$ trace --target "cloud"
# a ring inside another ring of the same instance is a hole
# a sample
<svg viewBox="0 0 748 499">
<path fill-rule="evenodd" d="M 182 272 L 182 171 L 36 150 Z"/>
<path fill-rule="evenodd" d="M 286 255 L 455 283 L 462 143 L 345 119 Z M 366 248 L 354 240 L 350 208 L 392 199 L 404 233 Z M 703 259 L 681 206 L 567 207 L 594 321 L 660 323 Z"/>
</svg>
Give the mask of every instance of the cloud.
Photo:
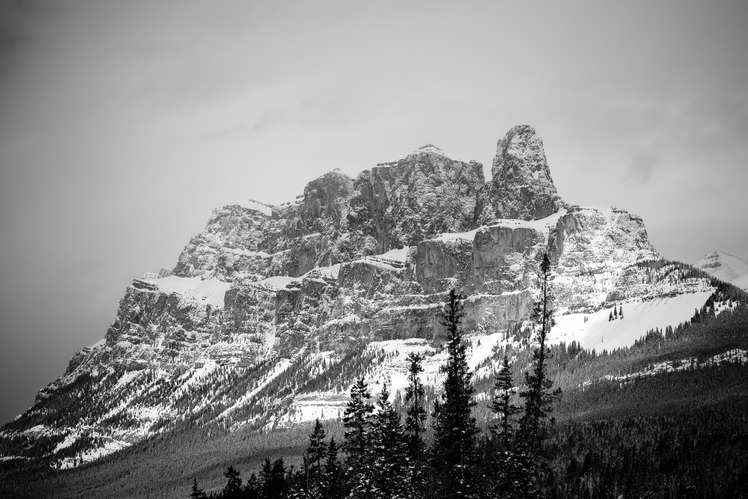
<svg viewBox="0 0 748 499">
<path fill-rule="evenodd" d="M 643 150 L 635 153 L 628 161 L 628 165 L 627 177 L 631 180 L 638 183 L 645 184 L 649 183 L 656 169 L 661 166 L 663 162 L 659 152 L 651 150 Z"/>
</svg>

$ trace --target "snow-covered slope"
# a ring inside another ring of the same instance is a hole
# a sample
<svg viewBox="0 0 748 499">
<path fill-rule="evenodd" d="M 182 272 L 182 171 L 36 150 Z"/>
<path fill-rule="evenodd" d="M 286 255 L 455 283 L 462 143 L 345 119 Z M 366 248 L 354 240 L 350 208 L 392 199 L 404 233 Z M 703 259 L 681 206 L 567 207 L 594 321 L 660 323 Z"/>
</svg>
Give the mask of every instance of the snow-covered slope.
<svg viewBox="0 0 748 499">
<path fill-rule="evenodd" d="M 726 282 L 731 283 L 744 290 L 748 290 L 748 258 L 739 256 L 726 252 L 717 250 L 706 255 L 700 260 L 694 263 L 693 266 L 704 271 L 717 278 Z"/>
<path fill-rule="evenodd" d="M 611 351 L 618 348 L 631 346 L 648 331 L 657 328 L 664 331 L 667 326 L 676 326 L 691 319 L 695 311 L 702 308 L 715 289 L 706 286 L 702 291 L 660 297 L 646 300 L 640 298 L 622 301 L 610 308 L 604 308 L 591 314 L 577 313 L 557 317 L 549 339 L 553 342 L 570 342 L 575 341 L 583 348 L 601 352 L 605 350 Z M 622 318 L 608 320 L 614 308 L 623 312 Z"/>
</svg>

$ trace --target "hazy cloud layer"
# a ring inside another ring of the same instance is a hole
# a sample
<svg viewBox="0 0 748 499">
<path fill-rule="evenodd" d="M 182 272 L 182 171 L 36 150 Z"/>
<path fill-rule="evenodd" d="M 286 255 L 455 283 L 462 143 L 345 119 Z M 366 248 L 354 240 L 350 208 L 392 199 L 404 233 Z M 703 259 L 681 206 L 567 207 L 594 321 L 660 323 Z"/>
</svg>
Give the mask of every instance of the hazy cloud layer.
<svg viewBox="0 0 748 499">
<path fill-rule="evenodd" d="M 746 224 L 748 173 L 748 8 L 744 2 L 657 1 L 639 4 L 580 1 L 525 4 L 514 2 L 210 2 L 47 0 L 30 3 L 0 1 L 0 312 L 4 318 L 0 331 L 0 421 L 7 420 L 31 403 L 35 391 L 62 373 L 72 352 L 102 337 L 131 278 L 173 264 L 184 243 L 202 228 L 212 209 L 231 200 L 253 198 L 276 204 L 294 199 L 308 181 L 336 167 L 353 176 L 379 162 L 399 159 L 425 143 L 433 142 L 455 158 L 479 160 L 489 172 L 497 141 L 512 125 L 534 124 L 543 138 L 552 174 L 561 195 L 570 203 L 618 205 L 644 217 L 652 243 L 667 257 L 690 262 L 716 248 L 748 256 Z"/>
</svg>

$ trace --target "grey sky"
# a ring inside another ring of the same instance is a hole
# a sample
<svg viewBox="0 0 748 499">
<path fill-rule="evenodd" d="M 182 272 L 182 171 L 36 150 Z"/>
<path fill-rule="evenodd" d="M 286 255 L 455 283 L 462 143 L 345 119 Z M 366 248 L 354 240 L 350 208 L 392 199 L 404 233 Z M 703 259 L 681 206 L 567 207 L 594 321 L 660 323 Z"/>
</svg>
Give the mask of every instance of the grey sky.
<svg viewBox="0 0 748 499">
<path fill-rule="evenodd" d="M 294 199 L 308 181 L 336 167 L 353 176 L 376 163 L 398 159 L 430 141 L 453 157 L 481 161 L 489 171 L 497 140 L 514 124 L 533 124 L 543 138 L 553 177 L 561 196 L 570 203 L 618 206 L 643 216 L 652 242 L 665 257 L 690 262 L 717 248 L 748 256 L 748 29 L 746 2 L 440 2 L 312 2 L 82 1 L 0 2 L 0 424 L 30 405 L 37 390 L 61 374 L 73 352 L 102 338 L 132 277 L 174 264 L 183 245 L 204 225 L 213 207 L 246 197 L 277 204 Z"/>
</svg>

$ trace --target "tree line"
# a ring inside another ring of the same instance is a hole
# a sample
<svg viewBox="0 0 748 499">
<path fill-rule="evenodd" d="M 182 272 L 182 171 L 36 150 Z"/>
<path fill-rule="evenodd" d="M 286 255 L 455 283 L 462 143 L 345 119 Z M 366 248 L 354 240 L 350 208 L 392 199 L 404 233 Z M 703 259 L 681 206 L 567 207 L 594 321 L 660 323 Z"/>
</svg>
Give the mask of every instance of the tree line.
<svg viewBox="0 0 748 499">
<path fill-rule="evenodd" d="M 546 254 L 540 266 L 540 298 L 533 310 L 537 344 L 530 367 L 525 373 L 523 389 L 517 394 L 508 358 L 504 357 L 495 376 L 494 396 L 490 403 L 493 419 L 488 435 L 480 433 L 473 411 L 476 404 L 472 376 L 467 361 L 466 346 L 460 324 L 464 316 L 463 298 L 452 289 L 445 300 L 442 324 L 447 330 L 446 346 L 447 360 L 441 369 L 445 375 L 443 391 L 432 410 L 431 438 L 427 439 L 425 393 L 421 378 L 423 356 L 413 353 L 408 356 L 408 381 L 403 404 L 404 418 L 392 405 L 388 386 L 385 382 L 374 401 L 363 375 L 354 382 L 342 420 L 345 437 L 340 445 L 332 438 L 327 442 L 324 426 L 316 420 L 300 468 L 286 467 L 282 457 L 273 462 L 267 457 L 258 475 L 253 474 L 243 483 L 238 471 L 230 466 L 224 474 L 227 481 L 221 492 L 208 494 L 193 480 L 190 498 L 260 499 L 303 498 L 467 498 L 490 497 L 515 498 L 536 497 L 546 480 L 550 456 L 546 444 L 553 421 L 551 416 L 553 399 L 559 395 L 547 373 L 548 348 L 546 338 L 551 326 L 550 262 Z"/>
</svg>

